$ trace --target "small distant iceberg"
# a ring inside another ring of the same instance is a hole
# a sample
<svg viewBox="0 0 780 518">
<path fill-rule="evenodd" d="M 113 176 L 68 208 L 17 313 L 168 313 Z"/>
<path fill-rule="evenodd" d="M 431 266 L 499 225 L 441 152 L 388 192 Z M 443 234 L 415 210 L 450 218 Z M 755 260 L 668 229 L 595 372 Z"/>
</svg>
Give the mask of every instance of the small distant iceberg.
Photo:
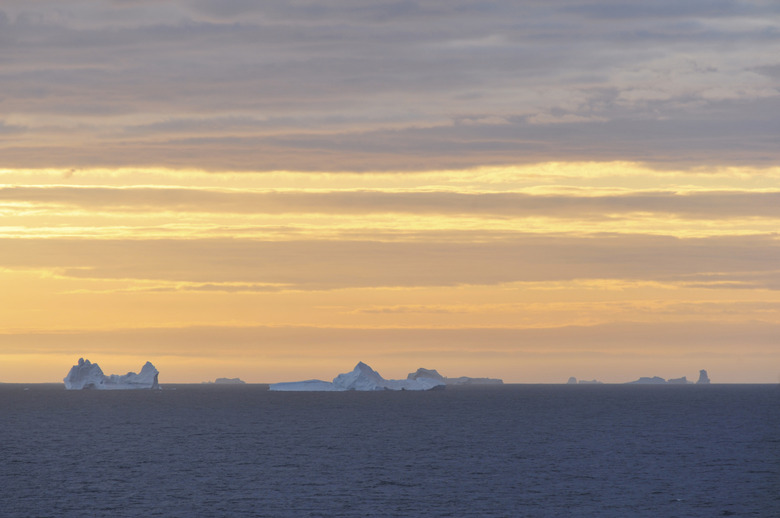
<svg viewBox="0 0 780 518">
<path fill-rule="evenodd" d="M 217 378 L 212 384 L 227 385 L 242 385 L 247 384 L 239 378 L 222 378 Z"/>
<path fill-rule="evenodd" d="M 662 384 L 666 384 L 667 382 L 665 379 L 657 376 L 651 377 L 641 377 L 634 381 L 629 382 L 626 384 L 651 384 L 655 385 Z"/>
<path fill-rule="evenodd" d="M 635 381 L 626 382 L 626 384 L 659 385 L 665 385 L 669 384 L 676 385 L 690 385 L 695 383 L 683 376 L 679 378 L 665 379 L 658 376 L 654 376 L 652 377 L 641 377 Z M 577 378 L 572 376 L 568 380 L 565 384 L 602 384 L 602 382 L 595 379 L 591 381 L 581 380 L 578 381 Z M 696 384 L 708 384 L 710 381 L 706 370 L 700 370 L 699 378 Z"/>
<path fill-rule="evenodd" d="M 295 382 L 283 382 L 272 384 L 268 387 L 272 391 L 305 392 L 343 391 L 344 389 L 337 388 L 332 382 L 314 379 Z"/>
<path fill-rule="evenodd" d="M 585 384 L 589 385 L 596 384 L 602 384 L 602 382 L 594 379 L 595 380 L 579 380 L 578 382 L 577 378 L 572 376 L 568 379 L 567 384 Z"/>
<path fill-rule="evenodd" d="M 287 382 L 271 384 L 269 388 L 273 391 L 363 391 L 406 390 L 423 391 L 444 388 L 446 384 L 442 380 L 428 377 L 421 377 L 417 379 L 395 380 L 387 380 L 365 363 L 359 362 L 352 371 L 338 375 L 330 382 L 315 379 L 296 382 Z"/>
<path fill-rule="evenodd" d="M 649 384 L 658 385 L 662 384 L 685 385 L 695 384 L 693 382 L 688 380 L 686 376 L 679 378 L 674 378 L 667 380 L 657 376 L 652 377 L 641 377 L 637 380 L 627 383 L 632 384 Z M 709 383 L 710 381 L 705 370 L 701 370 L 698 382 L 697 380 L 696 384 Z"/>
<path fill-rule="evenodd" d="M 146 389 L 159 389 L 158 378 L 159 372 L 151 362 L 146 362 L 139 373 L 129 372 L 123 375 L 105 375 L 97 363 L 93 363 L 80 357 L 77 365 L 73 366 L 64 380 L 66 390 L 81 390 L 88 389 L 111 390 Z"/>
<path fill-rule="evenodd" d="M 445 377 L 439 374 L 437 370 L 433 369 L 418 368 L 417 372 L 411 373 L 407 376 L 407 380 L 432 379 L 442 381 L 446 386 L 455 385 L 494 385 L 503 384 L 503 380 L 494 378 L 475 378 L 464 376 L 453 378 Z"/>
</svg>

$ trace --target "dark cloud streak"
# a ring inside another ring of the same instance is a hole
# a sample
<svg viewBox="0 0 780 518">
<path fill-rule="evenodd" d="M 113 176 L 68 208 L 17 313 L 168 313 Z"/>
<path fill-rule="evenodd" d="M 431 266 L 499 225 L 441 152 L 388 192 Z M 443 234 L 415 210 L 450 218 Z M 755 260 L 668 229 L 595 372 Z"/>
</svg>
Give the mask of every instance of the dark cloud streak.
<svg viewBox="0 0 780 518">
<path fill-rule="evenodd" d="M 735 218 L 780 218 L 780 192 L 734 192 L 722 191 L 681 194 L 665 191 L 595 196 L 553 195 L 532 195 L 521 193 L 485 193 L 349 191 L 317 192 L 288 191 L 252 192 L 232 192 L 177 188 L 125 188 L 61 187 L 0 187 L 0 201 L 30 203 L 54 207 L 78 207 L 90 210 L 117 211 L 204 212 L 250 214 L 370 214 L 399 213 L 460 216 L 524 217 L 533 216 L 568 218 L 600 218 L 637 213 L 678 216 L 684 218 L 716 220 Z"/>
</svg>

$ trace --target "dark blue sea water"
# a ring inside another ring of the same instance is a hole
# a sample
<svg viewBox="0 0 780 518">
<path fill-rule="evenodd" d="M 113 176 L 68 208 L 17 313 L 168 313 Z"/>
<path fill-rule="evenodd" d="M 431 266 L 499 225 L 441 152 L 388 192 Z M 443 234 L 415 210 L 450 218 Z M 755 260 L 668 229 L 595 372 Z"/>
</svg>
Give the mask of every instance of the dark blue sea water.
<svg viewBox="0 0 780 518">
<path fill-rule="evenodd" d="M 610 385 L 594 386 L 517 385 L 460 388 L 429 392 L 270 393 L 265 386 L 168 385 L 161 391 L 66 391 L 59 385 L 0 385 L 0 517 L 171 516 L 305 516 L 655 517 L 780 516 L 780 387 L 765 385 L 657 386 Z"/>
</svg>

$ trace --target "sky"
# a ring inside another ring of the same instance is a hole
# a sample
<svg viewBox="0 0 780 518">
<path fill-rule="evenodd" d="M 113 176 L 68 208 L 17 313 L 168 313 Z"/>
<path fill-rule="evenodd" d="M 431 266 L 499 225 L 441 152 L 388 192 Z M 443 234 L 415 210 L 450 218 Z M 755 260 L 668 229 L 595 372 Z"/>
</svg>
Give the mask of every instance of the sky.
<svg viewBox="0 0 780 518">
<path fill-rule="evenodd" d="M 519 2 L 472 0 L 284 0 L 126 0 L 104 1 L 4 0 L 0 5 L 0 382 L 60 382 L 80 356 L 100 364 L 106 374 L 136 371 L 149 359 L 160 371 L 160 383 L 197 382 L 235 376 L 252 383 L 332 378 L 363 360 L 387 378 L 402 378 L 419 367 L 434 368 L 446 376 L 490 376 L 514 383 L 563 383 L 570 377 L 616 383 L 649 376 L 695 380 L 704 368 L 715 383 L 780 383 L 780 4 L 774 0 L 530 0 Z"/>
</svg>

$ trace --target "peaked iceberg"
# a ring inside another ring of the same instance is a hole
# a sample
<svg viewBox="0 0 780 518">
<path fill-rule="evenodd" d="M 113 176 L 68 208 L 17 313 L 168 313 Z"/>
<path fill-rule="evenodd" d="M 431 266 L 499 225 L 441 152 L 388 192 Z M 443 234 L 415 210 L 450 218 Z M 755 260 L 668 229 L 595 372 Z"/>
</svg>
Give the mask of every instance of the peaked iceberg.
<svg viewBox="0 0 780 518">
<path fill-rule="evenodd" d="M 77 365 L 73 366 L 64 380 L 66 389 L 71 390 L 91 389 L 110 390 L 143 389 L 158 389 L 158 371 L 151 362 L 146 362 L 139 373 L 129 372 L 123 375 L 114 374 L 106 376 L 97 363 L 93 363 L 80 357 Z"/>
<path fill-rule="evenodd" d="M 384 390 L 387 380 L 384 380 L 379 373 L 375 371 L 369 366 L 361 361 L 356 366 L 351 372 L 340 374 L 333 379 L 333 386 L 340 390 L 358 390 L 363 391 Z"/>
<path fill-rule="evenodd" d="M 442 380 L 429 378 L 398 380 L 387 380 L 365 363 L 359 362 L 351 372 L 339 374 L 330 382 L 315 380 L 270 384 L 270 390 L 275 391 L 368 391 L 391 390 L 430 390 L 440 388 L 444 388 L 445 384 Z"/>
</svg>

